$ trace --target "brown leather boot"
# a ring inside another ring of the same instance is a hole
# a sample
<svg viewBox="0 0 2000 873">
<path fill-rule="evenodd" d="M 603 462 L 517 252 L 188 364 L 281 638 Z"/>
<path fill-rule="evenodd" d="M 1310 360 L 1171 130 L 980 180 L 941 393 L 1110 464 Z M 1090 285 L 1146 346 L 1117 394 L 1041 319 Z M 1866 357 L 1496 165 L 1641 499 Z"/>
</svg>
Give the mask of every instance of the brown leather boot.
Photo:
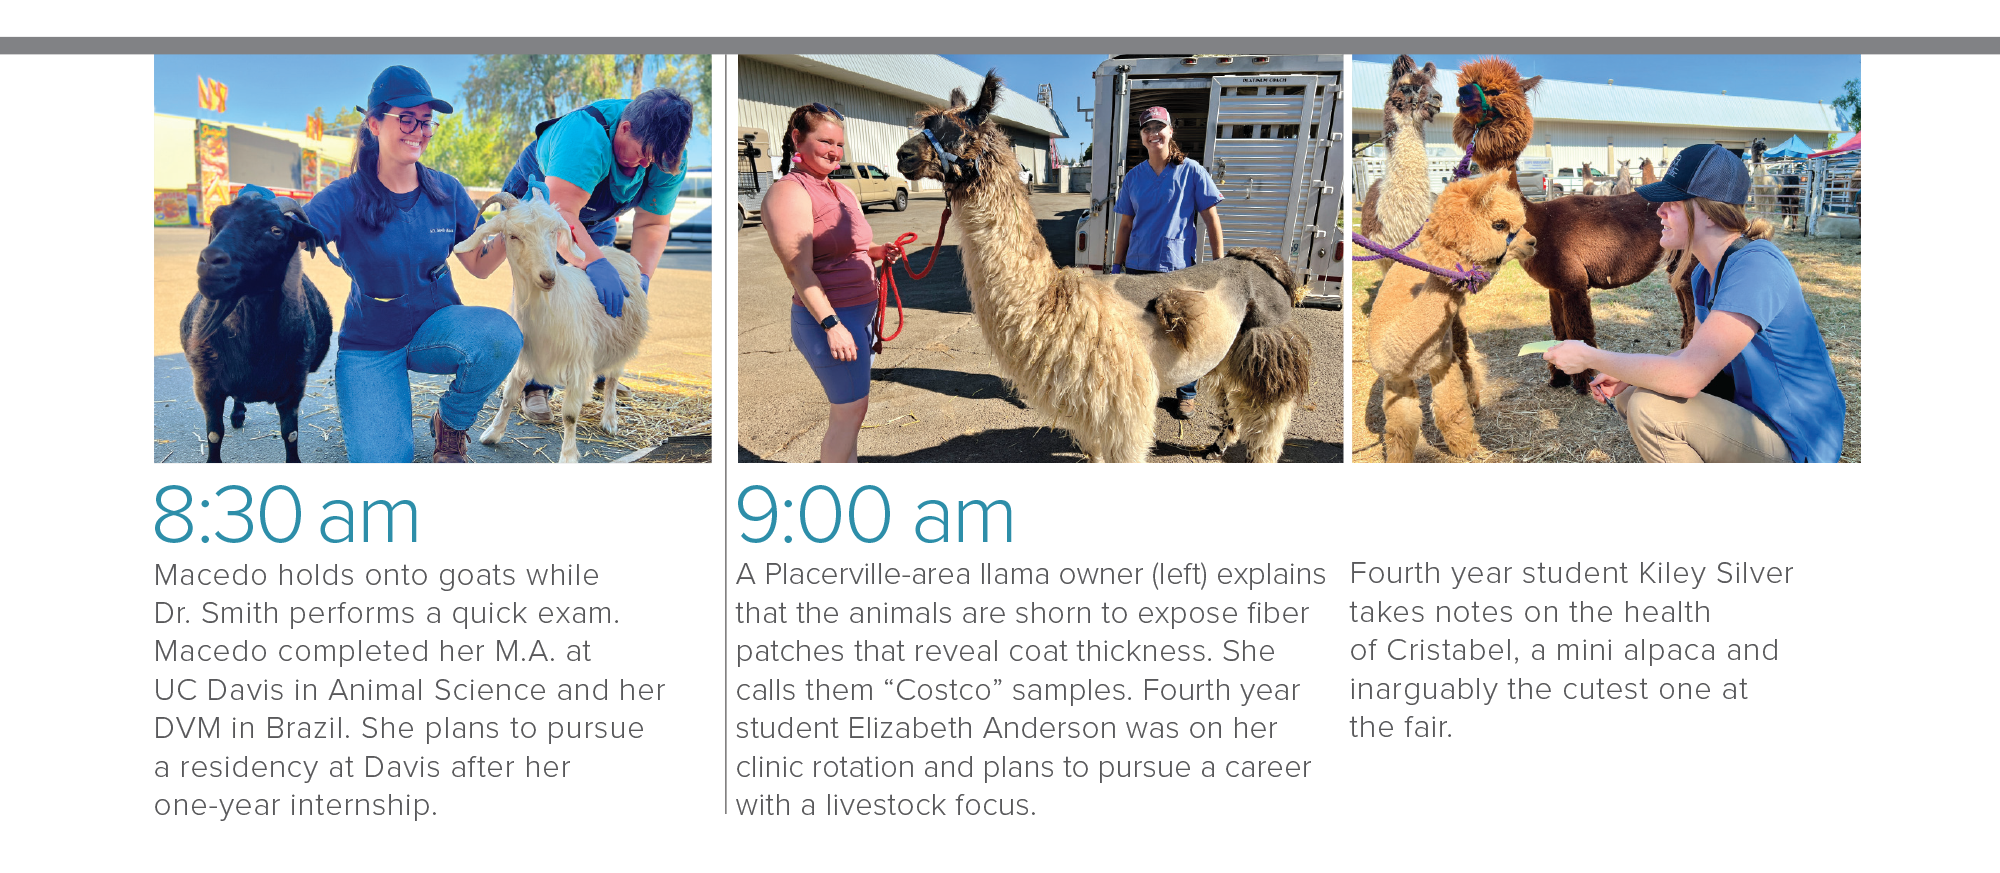
<svg viewBox="0 0 2000 873">
<path fill-rule="evenodd" d="M 432 459 L 433 463 L 467 463 L 468 436 L 466 431 L 452 429 L 445 425 L 439 413 L 433 413 L 430 423 L 435 445 Z"/>
</svg>

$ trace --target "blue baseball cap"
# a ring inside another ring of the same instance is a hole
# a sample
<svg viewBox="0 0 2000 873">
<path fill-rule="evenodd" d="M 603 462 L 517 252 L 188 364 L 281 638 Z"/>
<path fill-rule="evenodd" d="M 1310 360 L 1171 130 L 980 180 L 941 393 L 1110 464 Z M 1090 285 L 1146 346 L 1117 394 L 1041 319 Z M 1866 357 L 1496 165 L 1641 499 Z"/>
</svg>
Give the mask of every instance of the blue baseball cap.
<svg viewBox="0 0 2000 873">
<path fill-rule="evenodd" d="M 427 82 L 416 70 L 406 66 L 398 65 L 388 67 L 375 79 L 369 94 L 367 106 L 355 108 L 365 114 L 371 112 L 374 107 L 386 104 L 396 108 L 409 108 L 427 104 L 440 113 L 453 113 L 453 108 L 449 103 L 433 97 Z"/>
<path fill-rule="evenodd" d="M 1649 202 L 1673 202 L 1699 197 L 1723 203 L 1742 205 L 1747 201 L 1750 188 L 1750 178 L 1740 159 L 1723 147 L 1713 144 L 1697 144 L 1679 152 L 1658 182 L 1637 187 L 1636 192 Z"/>
</svg>

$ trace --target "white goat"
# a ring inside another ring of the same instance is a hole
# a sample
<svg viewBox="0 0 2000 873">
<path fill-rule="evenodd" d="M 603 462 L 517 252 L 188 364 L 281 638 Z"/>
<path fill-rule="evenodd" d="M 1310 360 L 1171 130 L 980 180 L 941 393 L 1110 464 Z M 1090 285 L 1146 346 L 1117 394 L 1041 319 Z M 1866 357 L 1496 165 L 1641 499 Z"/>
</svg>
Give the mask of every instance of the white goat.
<svg viewBox="0 0 2000 873">
<path fill-rule="evenodd" d="M 460 252 L 472 251 L 490 235 L 503 235 L 513 279 L 512 312 L 523 333 L 523 346 L 516 364 L 504 383 L 499 411 L 480 436 L 481 443 L 495 445 L 502 438 L 528 380 L 562 386 L 563 445 L 560 460 L 566 464 L 580 461 L 574 430 L 597 377 L 604 378 L 603 409 L 599 421 L 606 433 L 617 434 L 616 392 L 626 363 L 635 355 L 648 330 L 647 295 L 640 290 L 638 264 L 631 255 L 607 246 L 603 256 L 618 272 L 629 293 L 620 318 L 607 315 L 589 278 L 580 268 L 556 260 L 559 246 L 576 263 L 585 259 L 572 240 L 564 217 L 536 191 L 526 202 L 502 192 L 487 201 L 500 201 L 503 209 L 454 249 Z"/>
</svg>

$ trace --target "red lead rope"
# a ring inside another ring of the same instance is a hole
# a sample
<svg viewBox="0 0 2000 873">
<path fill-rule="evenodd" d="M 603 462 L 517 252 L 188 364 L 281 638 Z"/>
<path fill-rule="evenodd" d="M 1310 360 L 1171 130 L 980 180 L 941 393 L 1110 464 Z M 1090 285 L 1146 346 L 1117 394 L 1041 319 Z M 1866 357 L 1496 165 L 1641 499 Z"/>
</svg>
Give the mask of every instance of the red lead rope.
<svg viewBox="0 0 2000 873">
<path fill-rule="evenodd" d="M 928 275 L 934 265 L 951 212 L 948 206 L 942 213 L 937 239 L 925 268 L 921 272 L 910 269 L 903 247 L 918 242 L 919 236 L 912 232 L 902 234 L 886 247 L 886 260 L 878 280 L 878 305 L 874 328 L 875 340 L 870 348 L 873 353 L 880 354 L 884 343 L 899 336 L 904 324 L 903 308 L 899 290 L 894 279 L 894 262 L 902 261 L 905 273 L 913 280 L 922 280 Z M 886 326 L 886 308 L 893 292 L 898 315 L 898 326 L 895 332 L 885 336 L 883 332 Z"/>
</svg>

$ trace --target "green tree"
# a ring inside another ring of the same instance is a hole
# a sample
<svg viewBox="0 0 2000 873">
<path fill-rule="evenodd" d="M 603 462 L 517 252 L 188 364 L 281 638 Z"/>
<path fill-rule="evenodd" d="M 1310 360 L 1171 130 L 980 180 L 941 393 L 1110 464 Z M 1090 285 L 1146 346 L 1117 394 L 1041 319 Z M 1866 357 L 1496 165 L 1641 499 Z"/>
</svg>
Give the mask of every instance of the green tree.
<svg viewBox="0 0 2000 873">
<path fill-rule="evenodd" d="M 364 114 L 351 108 L 343 109 L 337 113 L 331 126 L 356 126 L 361 124 L 364 119 Z"/>
<path fill-rule="evenodd" d="M 1858 79 L 1845 81 L 1843 95 L 1832 100 L 1831 105 L 1843 113 L 1847 117 L 1850 127 L 1858 134 L 1861 130 L 1861 105 L 1860 84 Z"/>
<path fill-rule="evenodd" d="M 682 94 L 693 105 L 696 134 L 707 136 L 711 126 L 711 91 L 712 55 L 619 55 L 617 66 L 629 83 L 629 97 L 636 97 L 645 87 L 644 71 L 649 62 L 655 70 L 652 87 L 670 87 Z"/>
<path fill-rule="evenodd" d="M 591 102 L 620 96 L 625 77 L 621 76 L 617 55 L 480 55 L 462 85 L 466 110 L 476 114 L 493 113 L 502 135 L 516 153 L 532 139 L 534 124 Z"/>
<path fill-rule="evenodd" d="M 447 117 L 439 127 L 425 154 L 426 165 L 451 175 L 469 187 L 498 187 L 520 152 L 507 137 L 499 112 L 474 113 L 469 112 Z"/>
</svg>

